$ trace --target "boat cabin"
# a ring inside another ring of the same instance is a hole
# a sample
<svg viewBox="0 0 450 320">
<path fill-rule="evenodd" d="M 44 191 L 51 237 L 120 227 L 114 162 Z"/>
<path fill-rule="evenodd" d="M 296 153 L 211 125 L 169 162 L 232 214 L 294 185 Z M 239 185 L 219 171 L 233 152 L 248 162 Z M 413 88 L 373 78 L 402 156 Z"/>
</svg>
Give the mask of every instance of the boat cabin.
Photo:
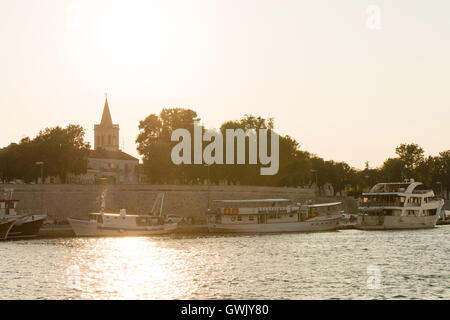
<svg viewBox="0 0 450 320">
<path fill-rule="evenodd" d="M 119 214 L 115 213 L 89 213 L 88 216 L 90 221 L 95 221 L 100 224 L 117 224 L 131 226 L 149 226 L 160 225 L 164 224 L 164 217 L 160 216 L 142 215 L 127 215 L 125 210 L 122 208 Z"/>
<path fill-rule="evenodd" d="M 419 182 L 410 181 L 402 183 L 378 183 L 368 192 L 363 194 L 363 201 L 359 209 L 368 215 L 412 216 L 428 216 L 437 214 L 437 208 L 441 200 L 436 197 L 433 191 Z"/>
<path fill-rule="evenodd" d="M 298 222 L 304 221 L 319 216 L 335 214 L 341 210 L 341 202 L 321 204 L 309 205 L 292 204 L 292 201 L 288 199 L 256 199 L 254 200 L 213 200 L 216 205 L 216 210 L 209 210 L 207 214 L 209 223 L 235 224 L 258 224 L 275 223 Z"/>
<path fill-rule="evenodd" d="M 16 215 L 16 208 L 19 201 L 20 200 L 8 199 L 0 199 L 0 216 L 12 216 Z"/>
</svg>

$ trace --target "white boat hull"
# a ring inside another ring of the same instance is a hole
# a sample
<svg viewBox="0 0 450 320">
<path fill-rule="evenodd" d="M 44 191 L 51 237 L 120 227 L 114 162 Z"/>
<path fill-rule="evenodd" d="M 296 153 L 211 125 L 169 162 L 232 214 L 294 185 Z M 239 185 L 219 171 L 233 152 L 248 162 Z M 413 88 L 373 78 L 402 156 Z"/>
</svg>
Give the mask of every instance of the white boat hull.
<svg viewBox="0 0 450 320">
<path fill-rule="evenodd" d="M 438 214 L 431 216 L 381 216 L 383 217 L 375 216 L 359 216 L 356 224 L 355 228 L 363 230 L 384 230 L 407 229 L 422 229 L 431 228 L 435 227 L 437 221 L 439 218 Z"/>
<path fill-rule="evenodd" d="M 160 225 L 151 226 L 133 227 L 134 228 L 127 227 L 107 226 L 100 224 L 96 221 L 88 220 L 68 219 L 68 220 L 76 235 L 77 236 L 138 236 L 155 235 L 168 234 L 174 232 L 177 227 L 177 223 L 172 223 Z"/>
<path fill-rule="evenodd" d="M 296 232 L 304 232 L 327 231 L 337 230 L 341 219 L 341 215 L 335 215 L 331 216 L 314 218 L 306 221 L 293 222 L 254 224 L 241 224 L 233 223 L 227 224 L 217 223 L 208 223 L 208 229 L 210 232 L 223 233 L 273 233 Z"/>
</svg>

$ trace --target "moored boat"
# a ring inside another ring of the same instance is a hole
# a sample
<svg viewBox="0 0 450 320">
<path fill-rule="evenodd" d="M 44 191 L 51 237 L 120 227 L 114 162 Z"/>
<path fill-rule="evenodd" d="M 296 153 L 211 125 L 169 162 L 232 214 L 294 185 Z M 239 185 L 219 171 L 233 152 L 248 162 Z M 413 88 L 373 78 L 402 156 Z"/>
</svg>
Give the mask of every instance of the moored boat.
<svg viewBox="0 0 450 320">
<path fill-rule="evenodd" d="M 0 200 L 0 217 L 18 217 L 17 221 L 13 224 L 7 236 L 8 239 L 17 239 L 35 237 L 39 235 L 39 231 L 47 216 L 43 214 L 17 214 L 16 210 L 19 200 L 13 198 L 13 189 L 7 189 L 4 193 L 4 198 Z"/>
<path fill-rule="evenodd" d="M 14 224 L 18 219 L 17 217 L 11 217 L 9 218 L 0 218 L 0 240 L 6 240 L 9 233 L 11 229 Z"/>
<path fill-rule="evenodd" d="M 164 195 L 162 195 L 162 198 L 158 197 L 152 210 L 153 215 L 147 215 L 127 214 L 125 209 L 121 209 L 119 213 L 108 213 L 104 211 L 106 194 L 102 194 L 102 203 L 100 212 L 90 213 L 87 220 L 70 218 L 68 220 L 73 229 L 76 236 L 134 236 L 157 235 L 172 233 L 177 227 L 177 222 L 168 222 L 162 214 L 162 210 Z M 161 204 L 160 209 L 158 213 L 154 212 L 155 205 L 160 198 Z"/>
<path fill-rule="evenodd" d="M 356 225 L 356 229 L 371 230 L 396 229 L 414 229 L 433 228 L 439 218 L 439 214 L 444 204 L 444 200 L 437 198 L 432 190 L 425 187 L 421 182 L 410 181 L 401 183 L 378 183 L 368 192 L 363 194 L 363 203 L 359 208 L 360 212 Z"/>
<path fill-rule="evenodd" d="M 336 230 L 339 226 L 342 214 L 341 202 L 326 203 L 318 204 L 304 204 L 306 205 L 293 204 L 287 199 L 257 199 L 253 200 L 214 200 L 218 207 L 214 210 L 208 210 L 207 217 L 208 228 L 210 232 L 241 233 L 269 233 L 292 232 L 302 232 L 325 231 Z"/>
</svg>

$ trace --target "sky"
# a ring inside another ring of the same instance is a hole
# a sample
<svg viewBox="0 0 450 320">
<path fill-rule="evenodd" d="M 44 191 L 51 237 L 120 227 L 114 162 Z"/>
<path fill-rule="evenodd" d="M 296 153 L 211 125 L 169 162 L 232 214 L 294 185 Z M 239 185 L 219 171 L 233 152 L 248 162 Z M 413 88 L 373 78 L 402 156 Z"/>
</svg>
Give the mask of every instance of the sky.
<svg viewBox="0 0 450 320">
<path fill-rule="evenodd" d="M 275 128 L 279 134 L 291 136 L 299 142 L 301 148 L 329 160 L 344 161 L 357 168 L 363 168 L 366 160 L 373 167 L 381 165 L 386 158 L 395 156 L 395 147 L 402 143 L 417 143 L 424 148 L 426 155 L 436 155 L 450 147 L 450 0 L 399 0 L 393 1 L 335 0 L 126 0 L 0 0 L 0 100 L 1 120 L 0 148 L 27 136 L 33 137 L 46 127 L 80 124 L 86 129 L 86 138 L 93 146 L 93 127 L 100 122 L 106 91 L 113 121 L 120 125 L 120 146 L 126 152 L 138 157 L 134 142 L 139 132 L 138 123 L 151 113 L 159 113 L 163 107 L 179 107 L 195 109 L 207 128 L 219 128 L 224 121 L 240 119 L 244 114 L 275 118 Z M 369 29 L 367 22 L 371 14 L 366 11 L 370 4 L 379 7 L 380 29 Z"/>
</svg>

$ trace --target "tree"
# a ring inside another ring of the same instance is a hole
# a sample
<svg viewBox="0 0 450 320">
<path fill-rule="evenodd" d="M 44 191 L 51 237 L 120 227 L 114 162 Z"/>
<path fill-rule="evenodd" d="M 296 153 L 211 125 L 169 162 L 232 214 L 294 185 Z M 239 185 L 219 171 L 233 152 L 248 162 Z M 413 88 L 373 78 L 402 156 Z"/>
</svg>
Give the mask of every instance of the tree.
<svg viewBox="0 0 450 320">
<path fill-rule="evenodd" d="M 435 158 L 435 174 L 434 176 L 435 182 L 439 182 L 441 183 L 443 188 L 445 187 L 447 194 L 447 198 L 449 198 L 450 188 L 450 150 L 445 150 L 447 151 L 440 152 L 439 156 Z"/>
<path fill-rule="evenodd" d="M 174 183 L 181 179 L 181 182 L 196 183 L 199 177 L 193 173 L 200 170 L 192 165 L 183 165 L 177 166 L 173 164 L 170 157 L 172 148 L 176 143 L 171 141 L 171 136 L 173 131 L 179 128 L 183 128 L 189 130 L 192 136 L 193 134 L 194 122 L 200 120 L 197 116 L 196 112 L 190 109 L 176 108 L 164 108 L 159 115 L 151 114 L 142 121 L 139 122 L 139 128 L 140 132 L 136 140 L 138 153 L 143 156 L 144 169 L 148 182 L 157 183 Z"/>
<path fill-rule="evenodd" d="M 247 162 L 244 164 L 236 164 L 237 154 L 237 145 L 235 142 L 234 146 L 235 164 L 231 165 L 217 165 L 213 168 L 220 180 L 225 180 L 231 184 L 262 185 L 276 184 L 270 176 L 261 176 L 260 173 L 259 166 L 252 164 L 248 164 L 249 154 L 249 148 L 245 148 L 245 158 Z M 221 125 L 220 130 L 223 136 L 226 137 L 226 129 L 241 129 L 244 131 L 251 130 L 255 130 L 257 139 L 259 139 L 259 129 L 268 129 L 269 135 L 273 127 L 273 119 L 271 118 L 267 119 L 246 114 L 240 120 L 226 121 Z M 224 158 L 226 158 L 226 139 L 224 138 L 223 142 Z M 280 154 L 282 153 L 280 149 Z"/>
<path fill-rule="evenodd" d="M 85 130 L 79 125 L 70 125 L 65 128 L 58 127 L 48 128 L 38 133 L 40 134 L 33 139 L 27 138 L 22 139 L 18 144 L 13 143 L 3 149 L 0 155 L 0 172 L 2 172 L 2 179 L 8 181 L 16 179 L 23 179 L 26 183 L 35 180 L 40 176 L 40 171 L 36 164 L 37 160 L 45 162 L 44 169 L 44 177 L 51 176 L 58 176 L 64 184 L 69 173 L 80 174 L 87 172 L 87 160 L 90 150 L 90 144 L 84 141 Z"/>
<path fill-rule="evenodd" d="M 44 168 L 44 176 L 59 176 L 62 183 L 66 182 L 67 175 L 70 173 L 77 175 L 87 172 L 87 160 L 90 150 L 90 143 L 84 141 L 85 130 L 79 125 L 69 125 L 65 128 L 58 127 L 47 128 L 39 133 L 39 135 L 32 141 L 38 147 L 38 155 L 36 159 L 45 163 Z"/>
<path fill-rule="evenodd" d="M 404 163 L 406 178 L 410 178 L 415 176 L 415 171 L 418 166 L 421 165 L 424 160 L 424 150 L 418 145 L 413 143 L 411 144 L 402 144 L 395 149 L 395 151 L 399 158 Z"/>
<path fill-rule="evenodd" d="M 398 158 L 388 158 L 383 164 L 380 170 L 380 174 L 382 178 L 383 181 L 388 182 L 396 182 L 403 181 L 405 177 L 405 166 L 404 161 Z"/>
</svg>

